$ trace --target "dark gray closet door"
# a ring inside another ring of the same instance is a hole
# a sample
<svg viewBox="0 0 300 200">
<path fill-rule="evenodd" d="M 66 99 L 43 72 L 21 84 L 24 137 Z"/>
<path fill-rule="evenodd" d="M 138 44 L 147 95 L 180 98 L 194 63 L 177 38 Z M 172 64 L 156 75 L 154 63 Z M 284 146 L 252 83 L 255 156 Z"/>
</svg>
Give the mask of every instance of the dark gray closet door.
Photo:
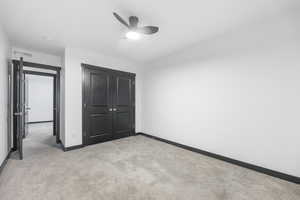
<svg viewBox="0 0 300 200">
<path fill-rule="evenodd" d="M 122 75 L 114 75 L 114 79 L 113 89 L 114 92 L 113 97 L 113 106 L 114 104 L 113 110 L 114 134 L 114 138 L 120 138 L 132 135 L 132 131 L 133 119 L 132 117 L 133 113 L 132 106 L 133 108 L 132 93 L 132 79 L 130 76 Z"/>
<path fill-rule="evenodd" d="M 82 64 L 84 77 L 83 86 L 83 144 L 85 145 L 92 144 L 134 135 L 135 131 L 135 119 L 134 115 L 135 111 L 135 94 L 134 83 L 135 75 L 131 73 L 123 72 L 100 67 Z"/>
<path fill-rule="evenodd" d="M 110 74 L 100 70 L 85 69 L 85 105 L 84 103 L 85 111 L 85 116 L 86 140 L 86 144 L 92 144 L 102 142 L 113 139 L 113 123 L 112 108 L 111 101 L 112 103 L 111 88 L 111 83 L 112 83 Z"/>
</svg>

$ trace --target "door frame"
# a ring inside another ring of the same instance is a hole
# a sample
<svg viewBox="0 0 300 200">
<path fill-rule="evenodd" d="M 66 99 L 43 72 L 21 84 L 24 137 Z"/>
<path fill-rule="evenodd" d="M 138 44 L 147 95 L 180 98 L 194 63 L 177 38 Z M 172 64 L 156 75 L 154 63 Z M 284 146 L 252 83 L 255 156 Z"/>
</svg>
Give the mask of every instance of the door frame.
<svg viewBox="0 0 300 200">
<path fill-rule="evenodd" d="M 29 67 L 39 69 L 43 69 L 55 71 L 57 73 L 53 74 L 45 72 L 39 72 L 28 70 L 24 70 L 24 75 L 29 74 L 47 76 L 54 76 L 54 85 L 53 100 L 54 105 L 53 110 L 53 133 L 55 133 L 56 137 L 56 143 L 61 143 L 60 136 L 60 94 L 60 73 L 61 69 L 60 67 L 42 64 L 23 61 L 23 66 L 25 67 Z M 16 150 L 17 145 L 16 132 L 17 134 L 15 123 L 16 120 L 14 116 L 13 119 L 13 141 L 12 150 Z M 13 71 L 15 71 L 16 67 L 20 62 L 19 60 L 12 60 L 13 66 Z M 15 97 L 15 83 L 16 79 L 14 74 L 13 83 L 13 91 L 14 95 L 13 96 Z M 15 110 L 16 103 L 16 99 L 17 98 L 13 98 L 13 106 Z"/>
<path fill-rule="evenodd" d="M 86 69 L 96 70 L 100 70 L 104 72 L 111 73 L 113 73 L 121 75 L 125 75 L 129 76 L 133 78 L 132 84 L 133 86 L 131 94 L 132 95 L 131 100 L 132 98 L 132 127 L 133 131 L 132 135 L 134 135 L 136 134 L 135 129 L 135 105 L 136 107 L 135 98 L 135 80 L 136 74 L 134 73 L 117 70 L 116 70 L 109 68 L 92 65 L 84 63 L 81 63 L 82 77 L 82 144 L 83 146 L 87 146 L 88 144 L 87 142 L 86 123 L 86 81 L 87 81 L 85 76 L 86 74 Z"/>
<path fill-rule="evenodd" d="M 8 137 L 8 152 L 15 150 L 17 149 L 13 149 L 13 138 L 12 140 L 13 134 L 13 119 L 14 113 L 13 106 L 13 91 L 14 86 L 13 79 L 14 81 L 13 74 L 14 76 L 13 69 L 13 64 L 9 59 L 8 64 L 8 105 L 7 103 L 8 109 L 7 117 Z"/>
</svg>

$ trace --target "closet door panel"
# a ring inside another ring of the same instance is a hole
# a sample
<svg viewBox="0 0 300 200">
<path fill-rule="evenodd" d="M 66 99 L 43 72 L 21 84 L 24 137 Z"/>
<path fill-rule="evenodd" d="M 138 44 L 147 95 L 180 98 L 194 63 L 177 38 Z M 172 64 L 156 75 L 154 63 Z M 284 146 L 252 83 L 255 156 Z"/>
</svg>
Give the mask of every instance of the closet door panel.
<svg viewBox="0 0 300 200">
<path fill-rule="evenodd" d="M 107 74 L 97 73 L 93 72 L 91 73 L 90 74 L 90 81 L 91 99 L 91 103 L 93 106 L 106 107 L 109 103 L 109 75 Z"/>
<path fill-rule="evenodd" d="M 131 79 L 127 78 L 119 77 L 117 77 L 117 102 L 117 106 L 122 107 L 122 106 L 125 107 L 131 106 L 131 100 L 130 96 L 131 90 Z"/>
<path fill-rule="evenodd" d="M 115 138 L 119 138 L 129 136 L 131 135 L 132 125 L 132 93 L 131 95 L 132 89 L 132 81 L 131 77 L 117 75 L 119 76 L 115 76 L 114 93 L 114 136 Z"/>
<path fill-rule="evenodd" d="M 110 112 L 111 104 L 111 78 L 110 74 L 103 72 L 99 70 L 91 70 L 87 69 L 87 76 L 85 77 L 86 85 L 86 120 L 86 140 L 87 144 L 92 144 L 101 142 L 109 140 L 113 138 L 113 118 L 111 110 Z"/>
</svg>

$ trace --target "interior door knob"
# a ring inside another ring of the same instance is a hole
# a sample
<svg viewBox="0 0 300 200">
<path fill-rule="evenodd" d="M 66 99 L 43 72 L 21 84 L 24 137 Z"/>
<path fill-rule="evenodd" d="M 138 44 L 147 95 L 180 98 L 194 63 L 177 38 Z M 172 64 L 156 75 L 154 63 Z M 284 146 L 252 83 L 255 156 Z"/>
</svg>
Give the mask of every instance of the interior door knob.
<svg viewBox="0 0 300 200">
<path fill-rule="evenodd" d="M 111 108 L 109 108 L 110 113 L 112 111 L 114 110 Z"/>
<path fill-rule="evenodd" d="M 117 111 L 117 109 L 115 108 L 113 108 L 113 111 Z"/>
</svg>

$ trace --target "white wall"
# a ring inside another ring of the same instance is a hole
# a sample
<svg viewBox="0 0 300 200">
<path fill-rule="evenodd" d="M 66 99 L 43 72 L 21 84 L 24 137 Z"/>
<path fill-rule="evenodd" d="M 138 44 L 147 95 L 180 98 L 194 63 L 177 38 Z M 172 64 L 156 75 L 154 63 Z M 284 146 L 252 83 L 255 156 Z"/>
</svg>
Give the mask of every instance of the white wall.
<svg viewBox="0 0 300 200">
<path fill-rule="evenodd" d="M 1 24 L 0 27 L 0 166 L 6 157 L 9 151 L 8 141 L 7 114 L 7 108 L 8 88 L 8 61 L 10 53 L 10 47 L 8 39 L 3 31 Z"/>
<path fill-rule="evenodd" d="M 62 141 L 66 147 L 76 145 L 82 144 L 82 78 L 81 63 L 85 63 L 109 68 L 136 73 L 136 131 L 141 131 L 141 83 L 140 70 L 138 65 L 129 61 L 125 59 L 118 58 L 114 58 L 109 56 L 105 56 L 98 53 L 93 52 L 81 49 L 70 48 L 66 48 L 65 52 L 64 63 L 64 89 L 65 93 L 64 102 L 65 108 L 64 112 L 65 116 L 65 124 L 63 125 L 64 129 L 64 135 L 62 135 L 63 141 Z"/>
<path fill-rule="evenodd" d="M 65 51 L 64 54 L 62 58 L 62 67 L 60 73 L 60 138 L 61 142 L 65 147 Z"/>
<path fill-rule="evenodd" d="M 28 121 L 30 122 L 47 121 L 52 121 L 53 119 L 53 77 L 41 76 L 27 74 L 26 77 L 26 81 L 28 85 L 28 107 L 30 107 L 30 109 L 28 113 Z"/>
<path fill-rule="evenodd" d="M 17 47 L 12 47 L 12 58 L 14 59 L 18 59 L 21 57 L 23 57 L 24 61 L 42 64 L 50 65 L 60 67 L 62 64 L 62 56 L 49 54 L 28 49 Z M 32 56 L 29 56 L 30 55 Z"/>
<path fill-rule="evenodd" d="M 246 162 L 300 177 L 300 128 L 299 123 L 300 103 L 300 15 L 292 12 L 288 14 L 246 24 L 230 32 L 219 35 L 202 42 L 198 45 L 161 59 L 150 65 L 144 75 L 143 92 L 143 121 L 142 128 L 143 132 L 173 141 Z"/>
</svg>

